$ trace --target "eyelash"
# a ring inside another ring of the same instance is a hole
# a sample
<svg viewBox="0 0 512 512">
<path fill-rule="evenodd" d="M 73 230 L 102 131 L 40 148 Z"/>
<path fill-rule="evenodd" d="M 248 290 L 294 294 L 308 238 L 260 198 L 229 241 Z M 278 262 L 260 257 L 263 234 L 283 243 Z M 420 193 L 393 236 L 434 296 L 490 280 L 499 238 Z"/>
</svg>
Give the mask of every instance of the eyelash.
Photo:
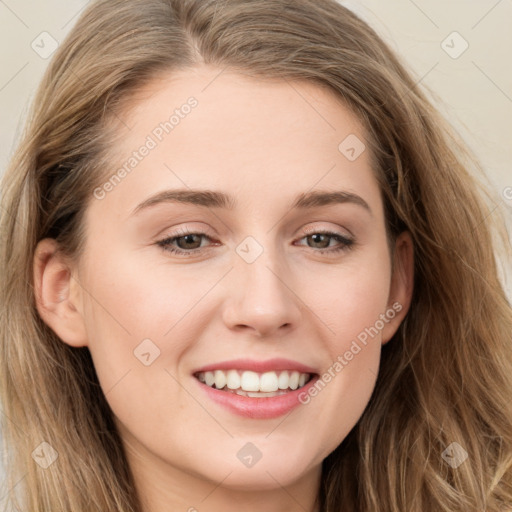
<svg viewBox="0 0 512 512">
<path fill-rule="evenodd" d="M 211 240 L 211 238 L 205 233 L 183 230 L 181 230 L 174 235 L 157 242 L 155 243 L 165 251 L 169 253 L 185 256 L 185 257 L 194 255 L 203 249 L 202 247 L 186 251 L 170 245 L 175 241 L 188 235 L 197 235 L 205 237 Z M 326 235 L 339 241 L 340 245 L 334 248 L 328 249 L 317 249 L 311 248 L 316 252 L 322 254 L 328 253 L 332 254 L 336 254 L 343 251 L 347 251 L 353 248 L 355 240 L 344 236 L 340 234 L 324 230 L 311 230 L 299 240 L 317 234 Z"/>
</svg>

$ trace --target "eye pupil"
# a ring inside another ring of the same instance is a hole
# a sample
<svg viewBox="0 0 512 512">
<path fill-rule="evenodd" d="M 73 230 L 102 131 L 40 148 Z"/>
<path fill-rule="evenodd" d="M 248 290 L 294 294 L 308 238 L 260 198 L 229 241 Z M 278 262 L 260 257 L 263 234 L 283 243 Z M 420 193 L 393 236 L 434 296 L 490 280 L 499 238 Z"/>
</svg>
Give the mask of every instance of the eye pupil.
<svg viewBox="0 0 512 512">
<path fill-rule="evenodd" d="M 307 238 L 313 239 L 312 240 L 314 244 L 320 244 L 320 248 L 324 248 L 329 246 L 330 236 L 326 234 L 318 233 L 311 235 Z M 327 243 L 322 243 L 322 237 L 324 237 L 324 242 L 326 241 Z"/>
<path fill-rule="evenodd" d="M 195 234 L 187 234 L 187 235 L 177 238 L 177 242 L 178 246 L 182 249 L 190 249 L 199 248 L 201 244 L 201 235 Z M 194 237 L 196 237 L 196 243 L 197 247 L 192 247 L 191 246 L 186 244 L 190 244 L 194 245 Z M 180 242 L 184 240 L 185 240 L 185 244 L 184 244 Z M 198 246 L 197 244 L 198 241 Z"/>
</svg>

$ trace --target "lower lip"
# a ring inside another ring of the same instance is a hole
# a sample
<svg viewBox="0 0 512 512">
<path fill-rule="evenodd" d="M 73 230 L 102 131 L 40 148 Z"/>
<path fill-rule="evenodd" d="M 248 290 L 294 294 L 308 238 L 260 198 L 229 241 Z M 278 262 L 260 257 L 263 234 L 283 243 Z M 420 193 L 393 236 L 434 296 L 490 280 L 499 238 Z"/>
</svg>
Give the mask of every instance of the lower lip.
<svg viewBox="0 0 512 512">
<path fill-rule="evenodd" d="M 290 391 L 285 394 L 272 397 L 267 397 L 255 398 L 243 396 L 230 392 L 221 391 L 204 384 L 194 377 L 194 379 L 206 393 L 210 399 L 226 408 L 237 415 L 254 419 L 267 419 L 279 417 L 289 412 L 299 405 L 303 405 L 299 400 L 299 395 L 307 395 L 309 390 L 319 378 L 316 374 L 306 385 L 294 391 Z"/>
</svg>

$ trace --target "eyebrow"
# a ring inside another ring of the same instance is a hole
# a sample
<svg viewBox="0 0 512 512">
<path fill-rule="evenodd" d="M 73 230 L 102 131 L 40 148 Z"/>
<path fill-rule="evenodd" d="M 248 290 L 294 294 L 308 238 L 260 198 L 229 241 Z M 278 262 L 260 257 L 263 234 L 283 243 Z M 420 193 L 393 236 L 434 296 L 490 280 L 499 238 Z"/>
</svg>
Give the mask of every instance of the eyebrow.
<svg viewBox="0 0 512 512">
<path fill-rule="evenodd" d="M 132 212 L 130 217 L 152 206 L 162 203 L 182 203 L 211 208 L 221 208 L 231 210 L 236 208 L 237 202 L 234 196 L 221 192 L 210 190 L 174 189 L 160 192 L 148 198 L 139 204 Z M 306 209 L 329 205 L 349 203 L 357 205 L 362 207 L 372 215 L 372 210 L 366 201 L 358 195 L 347 191 L 330 191 L 317 190 L 298 194 L 290 209 Z"/>
</svg>

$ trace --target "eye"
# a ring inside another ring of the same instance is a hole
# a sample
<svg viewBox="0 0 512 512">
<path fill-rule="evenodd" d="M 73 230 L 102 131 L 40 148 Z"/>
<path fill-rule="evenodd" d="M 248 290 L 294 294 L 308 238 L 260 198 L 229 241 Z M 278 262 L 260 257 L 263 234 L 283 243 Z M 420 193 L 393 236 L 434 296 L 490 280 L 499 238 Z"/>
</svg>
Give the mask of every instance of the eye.
<svg viewBox="0 0 512 512">
<path fill-rule="evenodd" d="M 201 251 L 204 247 L 201 242 L 205 238 L 211 241 L 211 239 L 206 233 L 182 231 L 176 235 L 159 241 L 158 240 L 157 245 L 167 252 L 187 256 Z"/>
<path fill-rule="evenodd" d="M 208 234 L 199 232 L 193 232 L 185 230 L 181 230 L 175 235 L 156 242 L 157 245 L 167 252 L 184 256 L 190 256 L 202 251 L 206 247 L 201 243 L 205 239 L 212 241 L 212 238 Z M 305 236 L 299 240 L 307 240 L 308 247 L 321 254 L 328 253 L 337 253 L 344 250 L 348 250 L 354 245 L 355 240 L 339 233 L 319 230 L 314 231 L 312 230 Z M 334 245 L 330 242 L 334 242 Z"/>
<path fill-rule="evenodd" d="M 300 240 L 305 239 L 311 248 L 318 249 L 316 252 L 322 253 L 336 253 L 341 251 L 350 249 L 355 243 L 354 239 L 348 237 L 334 232 L 318 230 L 316 231 L 312 231 Z M 338 244 L 333 247 L 331 243 L 333 241 Z"/>
</svg>

